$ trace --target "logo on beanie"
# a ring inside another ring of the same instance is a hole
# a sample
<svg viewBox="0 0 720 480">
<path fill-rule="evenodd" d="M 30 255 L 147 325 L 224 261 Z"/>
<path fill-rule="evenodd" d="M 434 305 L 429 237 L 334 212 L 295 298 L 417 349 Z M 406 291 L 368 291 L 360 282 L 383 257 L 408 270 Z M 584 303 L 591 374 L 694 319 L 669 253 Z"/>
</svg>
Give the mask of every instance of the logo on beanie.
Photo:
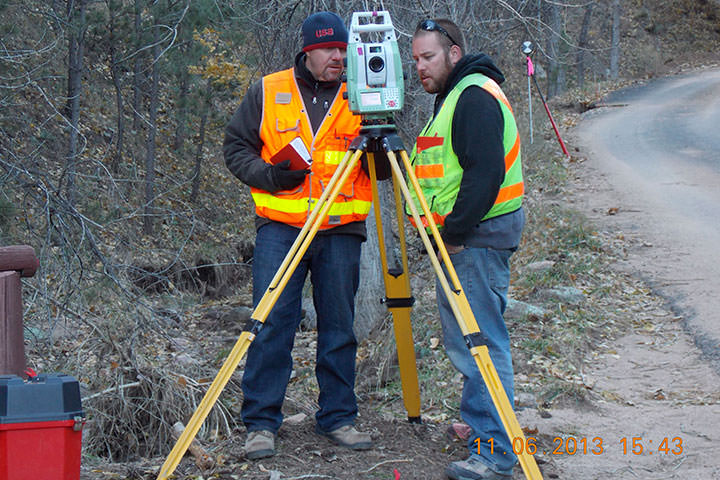
<svg viewBox="0 0 720 480">
<path fill-rule="evenodd" d="M 318 48 L 343 48 L 347 45 L 348 33 L 342 21 L 338 15 L 330 12 L 319 12 L 308 17 L 303 23 L 302 29 L 303 51 L 306 52 Z"/>
<path fill-rule="evenodd" d="M 315 34 L 316 38 L 321 38 L 327 36 L 333 36 L 334 32 L 333 28 L 326 28 L 322 29 L 315 30 Z"/>
</svg>

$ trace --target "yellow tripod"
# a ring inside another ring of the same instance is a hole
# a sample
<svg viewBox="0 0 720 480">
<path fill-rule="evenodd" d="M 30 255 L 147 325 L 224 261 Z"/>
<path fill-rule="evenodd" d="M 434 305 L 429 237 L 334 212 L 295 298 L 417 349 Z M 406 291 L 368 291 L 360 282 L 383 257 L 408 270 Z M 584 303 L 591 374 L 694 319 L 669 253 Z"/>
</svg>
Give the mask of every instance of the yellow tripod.
<svg viewBox="0 0 720 480">
<path fill-rule="evenodd" d="M 420 422 L 420 398 L 410 317 L 413 300 L 411 296 L 401 202 L 401 193 L 407 203 L 438 278 L 494 403 L 511 443 L 518 441 L 524 446 L 527 442 L 491 360 L 479 328 L 421 190 L 403 143 L 392 125 L 375 125 L 364 127 L 352 143 L 321 196 L 314 206 L 307 220 L 219 372 L 162 466 L 156 480 L 166 480 L 175 470 L 228 381 L 260 329 L 312 241 L 330 208 L 363 153 L 367 153 L 386 294 L 385 302 L 393 317 L 404 402 L 410 422 Z M 380 146 L 386 151 L 392 171 L 398 228 L 401 244 L 402 267 L 388 269 L 380 210 L 374 156 Z M 396 151 L 400 155 L 431 231 L 449 275 L 452 286 L 446 277 L 426 232 L 397 160 Z M 543 480 L 533 456 L 523 448 L 517 456 L 526 477 L 531 480 Z"/>
</svg>

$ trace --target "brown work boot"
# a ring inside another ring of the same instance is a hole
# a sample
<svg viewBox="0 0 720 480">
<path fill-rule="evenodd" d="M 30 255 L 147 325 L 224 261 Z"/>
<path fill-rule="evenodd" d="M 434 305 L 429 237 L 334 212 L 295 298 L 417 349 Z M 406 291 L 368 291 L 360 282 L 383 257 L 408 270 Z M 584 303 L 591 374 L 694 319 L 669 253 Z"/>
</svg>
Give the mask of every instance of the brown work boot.
<svg viewBox="0 0 720 480">
<path fill-rule="evenodd" d="M 360 432 L 352 425 L 346 425 L 330 432 L 325 432 L 316 427 L 316 432 L 329 438 L 338 445 L 355 450 L 366 450 L 372 448 L 372 442 L 370 434 L 364 432 Z"/>
<path fill-rule="evenodd" d="M 275 455 L 275 436 L 272 432 L 265 430 L 261 430 L 259 431 L 254 431 L 249 433 L 245 444 L 246 457 L 251 460 L 269 457 Z"/>
</svg>

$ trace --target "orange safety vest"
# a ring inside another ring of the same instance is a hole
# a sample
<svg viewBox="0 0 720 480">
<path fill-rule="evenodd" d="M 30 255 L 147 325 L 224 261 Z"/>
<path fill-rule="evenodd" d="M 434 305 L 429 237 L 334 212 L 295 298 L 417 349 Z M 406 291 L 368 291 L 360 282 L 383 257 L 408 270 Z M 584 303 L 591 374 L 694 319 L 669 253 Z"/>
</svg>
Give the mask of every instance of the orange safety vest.
<svg viewBox="0 0 720 480">
<path fill-rule="evenodd" d="M 344 157 L 352 141 L 359 134 L 360 118 L 350 112 L 347 100 L 342 99 L 347 87 L 343 83 L 316 134 L 312 135 L 312 127 L 292 68 L 264 76 L 263 81 L 263 113 L 260 129 L 260 138 L 263 143 L 260 156 L 267 162 L 276 153 L 296 137 L 301 137 L 312 156 L 311 172 L 302 184 L 292 191 L 286 190 L 273 193 L 255 188 L 250 188 L 258 216 L 298 227 L 302 227 L 340 162 Z M 370 179 L 357 162 L 342 189 L 330 209 L 320 228 L 325 229 L 365 219 L 369 212 L 372 199 Z"/>
</svg>

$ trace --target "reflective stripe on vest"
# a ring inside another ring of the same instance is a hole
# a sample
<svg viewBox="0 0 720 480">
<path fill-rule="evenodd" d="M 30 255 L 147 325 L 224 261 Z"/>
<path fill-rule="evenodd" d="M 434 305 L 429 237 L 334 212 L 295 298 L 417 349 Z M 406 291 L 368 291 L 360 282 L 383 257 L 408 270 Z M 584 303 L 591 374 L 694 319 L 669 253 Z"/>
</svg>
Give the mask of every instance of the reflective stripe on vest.
<svg viewBox="0 0 720 480">
<path fill-rule="evenodd" d="M 452 120 L 457 102 L 464 89 L 470 86 L 478 86 L 489 92 L 498 101 L 503 114 L 504 128 L 505 176 L 493 206 L 483 220 L 514 211 L 521 206 L 524 187 L 521 162 L 520 139 L 510 105 L 497 83 L 482 74 L 472 74 L 463 78 L 447 96 L 437 115 L 431 119 L 418 137 L 411 156 L 415 172 L 436 224 L 442 227 L 446 218 L 451 212 L 458 194 L 463 172 L 452 146 Z M 423 217 L 422 222 L 427 227 L 428 221 Z"/>
<path fill-rule="evenodd" d="M 263 77 L 263 115 L 260 127 L 260 138 L 263 143 L 260 155 L 267 163 L 272 156 L 296 137 L 301 137 L 312 156 L 311 172 L 296 190 L 271 193 L 257 188 L 250 189 L 259 216 L 298 227 L 302 227 L 337 167 L 345 156 L 352 141 L 359 133 L 360 117 L 352 115 L 342 93 L 346 91 L 345 83 L 341 87 L 314 137 L 310 122 L 292 68 Z M 330 208 L 328 216 L 319 228 L 323 229 L 365 219 L 370 209 L 372 197 L 370 180 L 357 163 L 351 172 L 340 193 Z"/>
</svg>

